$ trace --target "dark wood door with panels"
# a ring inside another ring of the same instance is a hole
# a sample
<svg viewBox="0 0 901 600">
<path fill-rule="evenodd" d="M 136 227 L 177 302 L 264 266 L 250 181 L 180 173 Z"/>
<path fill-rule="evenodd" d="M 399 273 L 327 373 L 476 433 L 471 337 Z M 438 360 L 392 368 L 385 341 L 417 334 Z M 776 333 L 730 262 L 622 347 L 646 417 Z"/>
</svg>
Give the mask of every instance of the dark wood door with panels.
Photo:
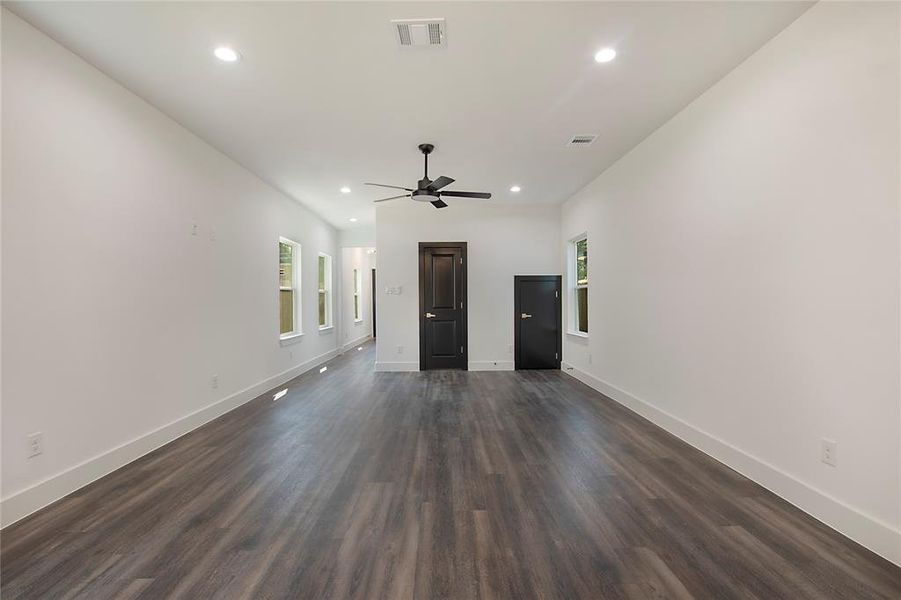
<svg viewBox="0 0 901 600">
<path fill-rule="evenodd" d="M 560 369 L 562 343 L 561 276 L 555 275 L 546 276 L 514 276 L 514 307 L 515 369 Z"/>
<path fill-rule="evenodd" d="M 466 242 L 419 242 L 420 340 L 420 369 L 467 369 Z"/>
</svg>

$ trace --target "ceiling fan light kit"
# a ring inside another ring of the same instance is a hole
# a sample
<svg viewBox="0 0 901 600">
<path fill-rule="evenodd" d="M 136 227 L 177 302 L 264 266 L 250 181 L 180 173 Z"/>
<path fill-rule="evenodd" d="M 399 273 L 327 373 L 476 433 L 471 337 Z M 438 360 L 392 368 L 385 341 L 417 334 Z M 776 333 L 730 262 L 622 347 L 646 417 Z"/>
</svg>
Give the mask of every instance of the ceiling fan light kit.
<svg viewBox="0 0 901 600">
<path fill-rule="evenodd" d="M 416 189 L 397 186 L 373 183 L 365 183 L 368 185 L 403 190 L 408 193 L 377 200 L 373 202 L 381 202 L 403 198 L 409 198 L 418 202 L 428 202 L 438 209 L 448 207 L 447 203 L 442 200 L 442 196 L 451 197 L 460 197 L 486 199 L 490 199 L 491 194 L 486 192 L 440 191 L 446 186 L 454 182 L 454 179 L 442 175 L 431 181 L 428 176 L 428 158 L 435 148 L 433 144 L 424 143 L 417 146 L 424 156 L 424 177 L 419 180 Z"/>
</svg>

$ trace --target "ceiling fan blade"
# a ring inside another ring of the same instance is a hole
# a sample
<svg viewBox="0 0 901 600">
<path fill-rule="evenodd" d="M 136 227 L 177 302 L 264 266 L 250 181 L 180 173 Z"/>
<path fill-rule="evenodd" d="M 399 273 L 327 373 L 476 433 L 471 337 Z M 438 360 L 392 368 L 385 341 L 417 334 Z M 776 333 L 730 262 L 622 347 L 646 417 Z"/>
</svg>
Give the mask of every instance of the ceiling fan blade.
<svg viewBox="0 0 901 600">
<path fill-rule="evenodd" d="M 448 206 L 446 203 L 439 199 L 439 200 L 432 201 L 431 204 L 436 208 L 440 209 Z"/>
<path fill-rule="evenodd" d="M 451 178 L 445 176 L 441 176 L 433 181 L 427 188 L 433 191 L 438 190 L 454 182 L 455 180 Z"/>
<path fill-rule="evenodd" d="M 491 193 L 481 192 L 450 191 L 444 191 L 440 193 L 442 196 L 459 197 L 472 198 L 491 199 Z"/>
<path fill-rule="evenodd" d="M 406 195 L 401 195 L 382 199 L 374 200 L 374 202 L 381 202 L 402 198 L 407 198 L 412 196 L 409 194 L 404 194 Z"/>
<path fill-rule="evenodd" d="M 376 186 L 380 187 L 398 189 L 407 191 L 411 192 L 414 191 L 410 188 L 403 187 L 383 184 L 371 183 L 364 183 L 364 185 Z"/>
</svg>

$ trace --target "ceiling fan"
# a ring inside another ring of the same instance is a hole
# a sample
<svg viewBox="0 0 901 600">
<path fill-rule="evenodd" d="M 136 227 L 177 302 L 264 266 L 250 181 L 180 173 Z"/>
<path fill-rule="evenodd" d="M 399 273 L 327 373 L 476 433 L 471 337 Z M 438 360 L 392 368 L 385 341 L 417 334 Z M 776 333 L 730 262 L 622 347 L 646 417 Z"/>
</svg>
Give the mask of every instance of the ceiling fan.
<svg viewBox="0 0 901 600">
<path fill-rule="evenodd" d="M 404 190 L 409 193 L 373 201 L 380 202 L 408 197 L 420 202 L 429 202 L 438 209 L 448 206 L 443 200 L 441 196 L 489 199 L 492 194 L 485 192 L 445 191 L 438 191 L 454 182 L 454 179 L 444 176 L 439 176 L 435 181 L 428 179 L 428 155 L 435 149 L 432 144 L 425 143 L 418 146 L 419 150 L 423 153 L 425 161 L 425 173 L 423 179 L 419 180 L 416 189 L 397 186 L 373 183 L 364 183 L 367 185 Z"/>
</svg>

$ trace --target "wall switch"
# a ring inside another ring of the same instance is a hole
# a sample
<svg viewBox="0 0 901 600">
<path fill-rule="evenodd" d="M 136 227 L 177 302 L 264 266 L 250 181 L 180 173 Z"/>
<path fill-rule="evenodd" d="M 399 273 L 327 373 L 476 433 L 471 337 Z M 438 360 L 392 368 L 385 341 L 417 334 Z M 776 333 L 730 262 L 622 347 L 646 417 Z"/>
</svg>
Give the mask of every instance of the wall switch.
<svg viewBox="0 0 901 600">
<path fill-rule="evenodd" d="M 192 223 L 191 230 L 191 235 L 193 236 L 197 236 L 198 232 L 198 224 L 196 223 Z"/>
<path fill-rule="evenodd" d="M 403 352 L 403 346 L 397 346 L 397 354 L 402 354 Z"/>
<path fill-rule="evenodd" d="M 837 443 L 836 441 L 823 438 L 821 441 L 821 461 L 826 464 L 835 467 L 837 466 Z"/>
<path fill-rule="evenodd" d="M 211 389 L 216 390 L 214 389 L 218 389 L 219 385 L 219 382 L 218 375 L 213 375 L 211 379 Z"/>
<path fill-rule="evenodd" d="M 40 455 L 43 451 L 43 436 L 42 432 L 36 432 L 27 436 L 27 457 L 30 458 Z"/>
</svg>

